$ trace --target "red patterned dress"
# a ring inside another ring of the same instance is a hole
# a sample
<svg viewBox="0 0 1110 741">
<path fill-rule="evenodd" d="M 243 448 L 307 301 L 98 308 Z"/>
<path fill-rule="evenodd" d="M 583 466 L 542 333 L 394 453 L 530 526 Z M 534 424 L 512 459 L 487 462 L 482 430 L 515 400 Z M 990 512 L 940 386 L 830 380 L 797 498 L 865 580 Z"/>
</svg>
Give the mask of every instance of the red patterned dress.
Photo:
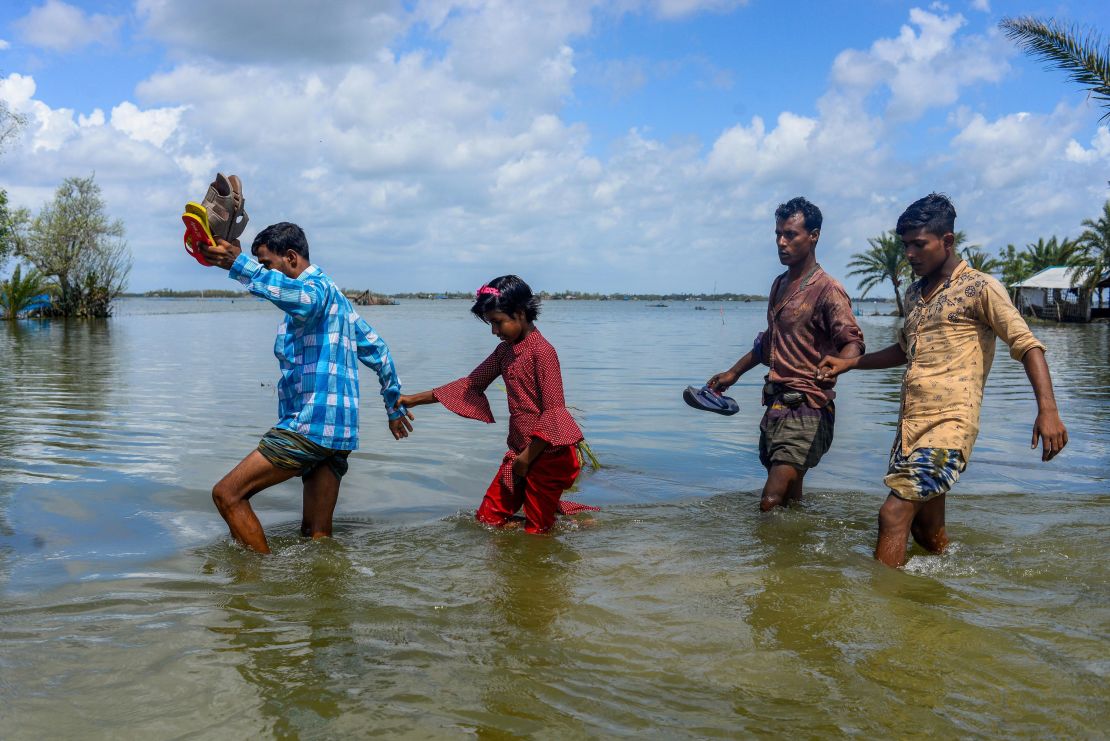
<svg viewBox="0 0 1110 741">
<path fill-rule="evenodd" d="M 534 328 L 527 336 L 516 344 L 501 342 L 490 356 L 467 376 L 433 390 L 435 399 L 457 415 L 490 423 L 495 422 L 485 391 L 498 376 L 502 376 L 506 387 L 510 417 L 507 442 L 509 449 L 477 512 L 477 520 L 500 527 L 523 507 L 527 533 L 542 533 L 551 529 L 562 503 L 564 512 L 584 508 L 569 502 L 560 503 L 561 494 L 573 484 L 581 468 L 576 446 L 583 438 L 580 428 L 566 408 L 559 359 L 554 347 Z M 524 480 L 514 480 L 512 466 L 517 456 L 527 448 L 533 437 L 544 440 L 549 446 L 533 462 Z"/>
</svg>

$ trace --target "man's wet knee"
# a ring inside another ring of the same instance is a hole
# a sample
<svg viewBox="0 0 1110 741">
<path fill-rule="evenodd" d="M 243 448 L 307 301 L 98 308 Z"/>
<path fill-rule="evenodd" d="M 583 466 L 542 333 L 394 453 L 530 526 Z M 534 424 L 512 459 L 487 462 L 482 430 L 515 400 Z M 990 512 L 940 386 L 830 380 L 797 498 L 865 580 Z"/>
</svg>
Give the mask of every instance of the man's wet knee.
<svg viewBox="0 0 1110 741">
<path fill-rule="evenodd" d="M 783 504 L 783 497 L 777 497 L 766 495 L 762 495 L 760 502 L 760 510 L 763 512 L 767 512 Z"/>
<path fill-rule="evenodd" d="M 914 514 L 914 508 L 910 503 L 891 496 L 880 508 L 878 516 L 878 522 L 880 529 L 885 531 L 900 530 L 909 530 Z"/>
<path fill-rule="evenodd" d="M 227 512 L 238 500 L 237 493 L 235 488 L 221 481 L 214 486 L 211 493 L 212 499 L 215 505 L 220 512 Z"/>
</svg>

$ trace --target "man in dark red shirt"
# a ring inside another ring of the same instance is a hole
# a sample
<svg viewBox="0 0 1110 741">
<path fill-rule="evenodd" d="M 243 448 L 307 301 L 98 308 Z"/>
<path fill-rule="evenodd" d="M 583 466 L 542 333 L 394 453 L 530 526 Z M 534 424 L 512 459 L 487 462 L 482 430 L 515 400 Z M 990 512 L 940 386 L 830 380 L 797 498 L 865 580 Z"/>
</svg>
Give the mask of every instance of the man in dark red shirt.
<svg viewBox="0 0 1110 741">
<path fill-rule="evenodd" d="M 833 382 L 816 381 L 816 366 L 824 355 L 852 358 L 864 353 L 863 336 L 853 316 L 850 300 L 840 283 L 823 271 L 814 256 L 822 223 L 821 210 L 804 198 L 798 197 L 780 205 L 776 211 L 776 244 L 779 260 L 788 269 L 772 283 L 767 312 L 767 328 L 757 336 L 752 350 L 739 359 L 729 370 L 712 376 L 707 385 L 719 392 L 733 385 L 744 373 L 761 364 L 769 367 L 763 392 L 764 415 L 760 425 L 760 461 L 769 470 L 759 506 L 763 512 L 801 498 L 804 474 L 818 463 L 832 443 L 835 414 Z"/>
</svg>

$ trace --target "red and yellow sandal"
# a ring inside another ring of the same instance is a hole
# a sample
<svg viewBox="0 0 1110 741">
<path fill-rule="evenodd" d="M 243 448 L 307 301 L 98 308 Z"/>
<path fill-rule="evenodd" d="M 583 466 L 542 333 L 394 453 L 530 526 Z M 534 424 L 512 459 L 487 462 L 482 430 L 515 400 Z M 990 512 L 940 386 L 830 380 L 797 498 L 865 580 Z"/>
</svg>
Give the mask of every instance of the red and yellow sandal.
<svg viewBox="0 0 1110 741">
<path fill-rule="evenodd" d="M 208 225 L 206 209 L 198 204 L 191 202 L 186 205 L 185 213 L 181 216 L 185 227 L 184 241 L 185 251 L 203 266 L 213 265 L 205 259 L 201 251 L 202 246 L 215 246 L 215 242 Z"/>
</svg>

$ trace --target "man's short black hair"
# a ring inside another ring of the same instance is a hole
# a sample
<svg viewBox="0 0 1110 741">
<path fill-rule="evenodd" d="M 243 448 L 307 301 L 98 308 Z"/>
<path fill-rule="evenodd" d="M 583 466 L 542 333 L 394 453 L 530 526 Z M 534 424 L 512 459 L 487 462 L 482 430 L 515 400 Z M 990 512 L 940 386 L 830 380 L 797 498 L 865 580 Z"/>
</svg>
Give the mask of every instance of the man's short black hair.
<svg viewBox="0 0 1110 741">
<path fill-rule="evenodd" d="M 920 229 L 937 236 L 942 236 L 947 233 L 954 233 L 955 227 L 956 211 L 948 196 L 934 192 L 912 203 L 902 214 L 898 219 L 895 232 L 900 235 Z"/>
<path fill-rule="evenodd" d="M 820 230 L 824 218 L 819 208 L 805 198 L 800 196 L 791 199 L 785 203 L 779 205 L 775 212 L 776 221 L 785 221 L 798 212 L 803 215 L 805 226 L 808 231 Z"/>
<path fill-rule="evenodd" d="M 270 252 L 276 255 L 282 255 L 288 250 L 292 250 L 302 256 L 305 260 L 309 260 L 309 246 L 304 232 L 298 225 L 288 222 L 280 222 L 264 228 L 254 239 L 251 246 L 251 253 L 256 256 L 258 248 L 264 244 Z"/>
<path fill-rule="evenodd" d="M 485 285 L 497 292 L 479 293 L 470 311 L 477 317 L 485 321 L 485 313 L 492 311 L 499 311 L 511 316 L 518 311 L 523 311 L 527 321 L 536 321 L 540 310 L 540 299 L 534 295 L 529 285 L 516 275 L 504 275 L 491 280 Z"/>
</svg>

